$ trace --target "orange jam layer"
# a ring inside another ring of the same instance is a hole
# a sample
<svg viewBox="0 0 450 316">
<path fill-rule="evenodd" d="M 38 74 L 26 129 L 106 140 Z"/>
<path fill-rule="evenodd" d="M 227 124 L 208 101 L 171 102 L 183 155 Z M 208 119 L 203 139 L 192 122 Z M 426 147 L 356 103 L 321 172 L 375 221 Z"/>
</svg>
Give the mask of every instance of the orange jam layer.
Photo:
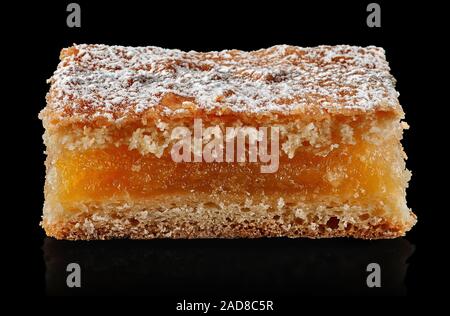
<svg viewBox="0 0 450 316">
<path fill-rule="evenodd" d="M 160 159 L 151 154 L 142 155 L 136 150 L 130 150 L 126 147 L 112 147 L 104 149 L 91 149 L 84 151 L 64 151 L 55 162 L 57 173 L 57 198 L 63 203 L 82 201 L 93 201 L 111 198 L 151 198 L 160 195 L 202 192 L 207 193 L 219 190 L 223 192 L 242 194 L 277 194 L 300 196 L 306 201 L 316 200 L 323 196 L 336 196 L 341 200 L 368 199 L 390 200 L 390 195 L 401 193 L 405 184 L 402 173 L 403 159 L 399 152 L 398 141 L 387 142 L 381 147 L 366 143 L 360 143 L 356 145 L 342 145 L 324 157 L 318 156 L 306 151 L 298 150 L 293 159 L 281 155 L 277 173 L 260 173 L 260 163 L 208 163 L 204 162 L 198 163 L 175 163 L 167 153 Z"/>
</svg>

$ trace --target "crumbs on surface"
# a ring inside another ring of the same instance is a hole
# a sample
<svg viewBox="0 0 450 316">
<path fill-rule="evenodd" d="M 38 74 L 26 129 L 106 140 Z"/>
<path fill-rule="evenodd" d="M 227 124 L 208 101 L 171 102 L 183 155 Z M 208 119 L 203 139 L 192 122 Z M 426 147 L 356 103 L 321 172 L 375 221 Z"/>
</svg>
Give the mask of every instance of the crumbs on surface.
<svg viewBox="0 0 450 316">
<path fill-rule="evenodd" d="M 65 49 L 61 53 L 61 61 L 49 82 L 51 86 L 48 98 L 47 110 L 65 117 L 77 116 L 86 119 L 104 118 L 111 121 L 123 119 L 131 115 L 139 115 L 150 109 L 157 110 L 165 115 L 183 112 L 183 108 L 172 104 L 178 103 L 207 111 L 224 109 L 230 112 L 260 114 L 276 112 L 289 114 L 294 111 L 316 107 L 322 110 L 343 109 L 370 110 L 381 104 L 390 108 L 398 107 L 398 94 L 395 88 L 395 80 L 391 74 L 383 49 L 374 46 L 364 47 L 342 45 L 305 48 L 281 45 L 255 51 L 226 50 L 218 52 L 184 52 L 179 50 L 154 47 L 131 47 L 81 44 Z"/>
</svg>

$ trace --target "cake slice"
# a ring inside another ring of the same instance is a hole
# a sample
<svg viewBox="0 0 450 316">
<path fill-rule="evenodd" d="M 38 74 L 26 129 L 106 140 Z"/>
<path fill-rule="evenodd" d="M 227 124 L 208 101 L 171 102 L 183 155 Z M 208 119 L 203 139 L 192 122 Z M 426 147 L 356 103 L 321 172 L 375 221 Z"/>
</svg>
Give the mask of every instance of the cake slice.
<svg viewBox="0 0 450 316">
<path fill-rule="evenodd" d="M 44 140 L 47 149 L 45 195 L 42 225 L 48 235 L 60 239 L 162 238 L 311 237 L 393 238 L 404 235 L 416 222 L 416 217 L 406 205 L 406 188 L 411 174 L 405 167 L 405 156 L 400 141 L 407 126 L 383 49 L 377 47 L 325 46 L 306 48 L 282 45 L 250 52 L 231 50 L 216 52 L 186 52 L 155 47 L 129 47 L 98 45 L 75 45 L 62 50 L 60 64 L 49 81 L 51 85 L 46 106 L 40 114 L 45 129 Z"/>
</svg>

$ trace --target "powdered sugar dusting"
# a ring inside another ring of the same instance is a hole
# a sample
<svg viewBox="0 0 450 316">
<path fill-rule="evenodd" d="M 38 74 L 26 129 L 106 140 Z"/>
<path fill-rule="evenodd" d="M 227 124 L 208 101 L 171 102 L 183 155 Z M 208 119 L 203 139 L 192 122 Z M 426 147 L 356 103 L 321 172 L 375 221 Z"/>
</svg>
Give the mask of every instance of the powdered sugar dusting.
<svg viewBox="0 0 450 316">
<path fill-rule="evenodd" d="M 82 44 L 63 50 L 61 62 L 50 80 L 51 84 L 48 107 L 57 112 L 90 118 L 103 117 L 109 120 L 115 120 L 158 107 L 168 115 L 184 110 L 173 106 L 174 102 L 187 102 L 202 110 L 226 109 L 233 112 L 261 113 L 268 112 L 288 113 L 295 110 L 316 107 L 323 109 L 339 108 L 369 110 L 381 103 L 385 106 L 398 106 L 398 94 L 395 89 L 395 81 L 392 76 L 382 48 L 370 46 L 365 48 L 345 45 L 305 48 L 282 45 L 250 52 L 235 50 L 202 53 L 193 51 L 188 52 L 154 47 L 130 47 Z M 170 102 L 163 101 L 167 95 L 177 96 Z"/>
</svg>

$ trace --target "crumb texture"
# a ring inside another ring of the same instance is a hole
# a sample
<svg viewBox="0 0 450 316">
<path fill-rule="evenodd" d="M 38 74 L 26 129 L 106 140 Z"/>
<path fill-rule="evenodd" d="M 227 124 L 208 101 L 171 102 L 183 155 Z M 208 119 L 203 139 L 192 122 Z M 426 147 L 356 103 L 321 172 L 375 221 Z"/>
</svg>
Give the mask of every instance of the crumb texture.
<svg viewBox="0 0 450 316">
<path fill-rule="evenodd" d="M 47 234 L 58 239 L 81 240 L 89 240 L 123 238 L 140 239 L 167 238 L 220 238 L 301 237 L 316 238 L 349 237 L 368 239 L 394 238 L 404 235 L 416 222 L 416 216 L 409 211 L 400 216 L 396 214 L 380 214 L 377 210 L 366 207 L 343 205 L 330 208 L 314 205 L 302 205 L 290 206 L 280 200 L 276 208 L 269 209 L 263 205 L 248 206 L 236 204 L 199 203 L 195 205 L 182 205 L 175 207 L 155 207 L 129 203 L 104 205 L 100 207 L 101 211 L 93 212 L 88 210 L 100 208 L 95 203 L 84 205 L 85 211 L 77 213 L 70 217 L 44 217 L 43 225 Z"/>
<path fill-rule="evenodd" d="M 383 49 L 374 46 L 364 47 L 342 45 L 305 48 L 293 46 L 281 45 L 255 51 L 226 50 L 218 52 L 186 52 L 174 49 L 165 49 L 157 47 L 130 47 L 83 44 L 64 49 L 61 54 L 61 61 L 56 71 L 49 80 L 51 84 L 46 111 L 61 118 L 69 117 L 87 121 L 100 118 L 110 121 L 116 121 L 153 110 L 166 115 L 171 115 L 192 109 L 220 113 L 225 112 L 259 114 L 304 112 L 310 110 L 338 111 L 347 110 L 367 111 L 378 107 L 399 110 L 398 95 Z"/>
</svg>

